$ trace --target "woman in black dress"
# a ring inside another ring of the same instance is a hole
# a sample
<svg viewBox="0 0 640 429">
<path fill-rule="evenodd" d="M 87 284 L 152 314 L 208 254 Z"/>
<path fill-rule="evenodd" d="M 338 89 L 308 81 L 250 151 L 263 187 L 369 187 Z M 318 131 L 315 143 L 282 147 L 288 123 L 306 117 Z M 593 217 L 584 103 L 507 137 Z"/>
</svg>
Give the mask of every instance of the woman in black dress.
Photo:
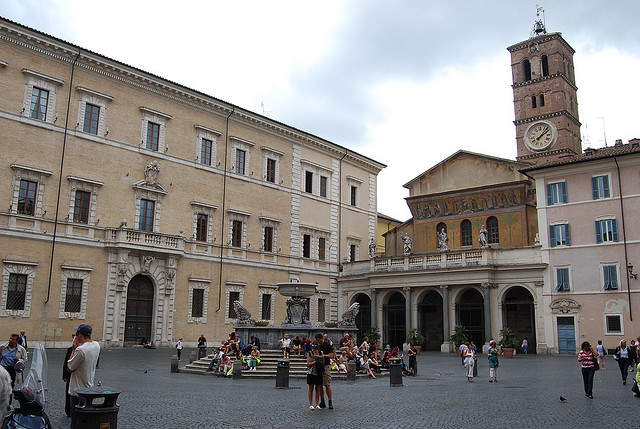
<svg viewBox="0 0 640 429">
<path fill-rule="evenodd" d="M 315 409 L 320 410 L 321 408 L 319 405 L 320 400 L 323 396 L 322 385 L 323 372 L 324 368 L 323 363 L 324 359 L 319 352 L 319 343 L 315 340 L 311 346 L 311 350 L 307 355 L 307 365 L 308 369 L 307 376 L 308 391 L 309 409 L 311 410 Z M 313 393 L 315 389 L 315 408 L 313 404 Z"/>
<path fill-rule="evenodd" d="M 410 377 L 411 375 L 415 376 L 417 364 L 416 358 L 417 354 L 417 350 L 413 344 L 411 344 L 408 353 L 407 353 L 409 357 L 409 373 Z"/>
</svg>

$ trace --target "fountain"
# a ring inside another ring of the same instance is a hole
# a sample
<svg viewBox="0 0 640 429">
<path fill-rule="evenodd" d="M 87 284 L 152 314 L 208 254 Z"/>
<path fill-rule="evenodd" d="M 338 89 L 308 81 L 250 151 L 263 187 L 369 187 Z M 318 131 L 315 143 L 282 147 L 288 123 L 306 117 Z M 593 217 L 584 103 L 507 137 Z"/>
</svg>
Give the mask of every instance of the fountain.
<svg viewBox="0 0 640 429">
<path fill-rule="evenodd" d="M 294 281 L 277 284 L 278 293 L 283 296 L 288 297 L 286 303 L 286 317 L 280 327 L 274 326 L 255 326 L 250 313 L 246 311 L 248 315 L 244 315 L 235 326 L 235 331 L 247 342 L 253 334 L 261 340 L 262 347 L 266 349 L 279 349 L 278 341 L 287 333 L 292 338 L 296 336 L 314 339 L 316 332 L 327 333 L 336 345 L 341 337 L 348 333 L 356 336 L 355 316 L 357 309 L 350 308 L 343 316 L 343 321 L 339 322 L 338 327 L 329 328 L 325 326 L 315 326 L 310 322 L 309 301 L 317 292 L 317 283 L 303 283 Z M 344 324 L 347 313 L 353 316 L 348 318 L 348 322 Z"/>
</svg>

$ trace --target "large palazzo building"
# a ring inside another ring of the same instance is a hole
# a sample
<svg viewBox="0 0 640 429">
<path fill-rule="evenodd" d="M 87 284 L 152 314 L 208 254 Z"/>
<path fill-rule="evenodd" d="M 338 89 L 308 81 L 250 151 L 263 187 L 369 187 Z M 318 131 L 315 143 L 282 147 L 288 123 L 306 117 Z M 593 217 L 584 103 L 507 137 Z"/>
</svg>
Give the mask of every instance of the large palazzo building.
<svg viewBox="0 0 640 429">
<path fill-rule="evenodd" d="M 45 341 L 50 346 L 68 345 L 73 328 L 80 323 L 91 323 L 95 338 L 108 347 L 149 340 L 164 346 L 182 337 L 189 344 L 203 332 L 210 340 L 220 340 L 232 331 L 236 317 L 232 302 L 239 301 L 251 312 L 254 319 L 276 326 L 285 318 L 285 298 L 276 293 L 276 283 L 294 281 L 318 283 L 317 294 L 310 299 L 310 321 L 316 326 L 337 321 L 342 303 L 338 298 L 337 278 L 341 261 L 368 258 L 369 244 L 377 235 L 377 175 L 384 165 L 339 145 L 5 19 L 0 19 L 0 177 L 4 186 L 0 188 L 0 252 L 2 275 L 0 302 L 0 336 L 24 328 L 31 339 Z"/>
<path fill-rule="evenodd" d="M 411 195 L 406 199 L 413 217 L 385 234 L 385 256 L 345 265 L 339 285 L 346 304 L 360 302 L 360 328 L 379 327 L 384 344 L 403 345 L 409 328 L 417 328 L 426 338 L 423 349 L 449 351 L 453 348 L 448 339 L 456 325 L 463 325 L 476 344 L 486 344 L 490 338 L 500 339 L 500 328 L 510 327 L 519 340 L 528 339 L 530 353 L 575 353 L 582 339 L 602 340 L 606 348 L 613 348 L 623 336 L 635 338 L 640 332 L 640 324 L 632 318 L 640 303 L 638 282 L 640 225 L 632 214 L 640 210 L 638 170 L 640 152 L 638 139 L 609 148 L 582 150 L 573 59 L 574 51 L 559 33 L 547 33 L 542 22 L 537 21 L 531 38 L 509 47 L 513 84 L 517 155 L 515 162 L 460 150 L 405 184 Z"/>
</svg>

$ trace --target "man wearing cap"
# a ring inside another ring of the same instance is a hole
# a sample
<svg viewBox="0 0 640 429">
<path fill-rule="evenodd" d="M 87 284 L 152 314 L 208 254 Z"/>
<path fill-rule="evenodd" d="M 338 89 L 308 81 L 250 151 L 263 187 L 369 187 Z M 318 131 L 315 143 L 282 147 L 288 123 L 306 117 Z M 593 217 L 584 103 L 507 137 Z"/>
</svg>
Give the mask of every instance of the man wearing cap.
<svg viewBox="0 0 640 429">
<path fill-rule="evenodd" d="M 0 365 L 9 373 L 11 380 L 11 387 L 13 388 L 15 384 L 16 373 L 15 368 L 15 364 L 19 362 L 26 364 L 27 360 L 27 350 L 18 343 L 19 334 L 13 333 L 10 337 L 9 341 L 0 346 Z"/>
<path fill-rule="evenodd" d="M 92 332 L 92 327 L 87 324 L 81 324 L 76 330 L 76 335 L 73 342 L 71 356 L 67 363 L 68 368 L 71 372 L 71 376 L 69 386 L 69 392 L 71 403 L 71 428 L 76 429 L 76 412 L 75 407 L 79 402 L 79 398 L 77 394 L 77 390 L 93 386 L 96 366 L 100 351 L 100 347 L 98 342 L 92 340 L 91 336 Z"/>
</svg>

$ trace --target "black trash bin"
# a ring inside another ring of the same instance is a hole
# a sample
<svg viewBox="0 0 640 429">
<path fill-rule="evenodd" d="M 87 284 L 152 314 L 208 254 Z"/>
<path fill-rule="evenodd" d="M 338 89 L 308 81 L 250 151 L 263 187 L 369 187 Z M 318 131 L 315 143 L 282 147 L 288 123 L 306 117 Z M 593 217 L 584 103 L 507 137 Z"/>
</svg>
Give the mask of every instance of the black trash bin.
<svg viewBox="0 0 640 429">
<path fill-rule="evenodd" d="M 117 429 L 117 416 L 120 406 L 116 403 L 118 396 L 121 392 L 108 387 L 100 386 L 95 386 L 88 388 L 76 390 L 79 398 L 79 403 L 76 407 L 77 429 Z"/>
<path fill-rule="evenodd" d="M 198 350 L 198 359 L 201 359 L 206 357 L 207 355 L 207 351 L 206 347 L 199 347 Z"/>
<path fill-rule="evenodd" d="M 289 388 L 289 380 L 290 360 L 281 359 L 283 360 L 278 360 L 277 367 L 276 384 L 276 388 Z"/>
<path fill-rule="evenodd" d="M 390 361 L 390 386 L 403 386 L 402 371 L 402 364 L 401 366 L 402 358 L 391 358 Z"/>
</svg>

